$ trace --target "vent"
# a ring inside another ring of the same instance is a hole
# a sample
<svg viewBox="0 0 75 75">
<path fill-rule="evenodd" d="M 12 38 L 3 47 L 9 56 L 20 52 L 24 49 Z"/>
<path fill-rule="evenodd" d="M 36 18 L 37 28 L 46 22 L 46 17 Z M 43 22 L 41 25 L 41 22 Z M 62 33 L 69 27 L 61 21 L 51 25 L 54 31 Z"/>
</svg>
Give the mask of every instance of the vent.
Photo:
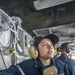
<svg viewBox="0 0 75 75">
<path fill-rule="evenodd" d="M 52 33 L 52 29 L 50 28 L 45 28 L 41 29 L 37 29 L 32 31 L 37 35 L 35 36 L 42 35 L 47 35 L 51 33 Z"/>
</svg>

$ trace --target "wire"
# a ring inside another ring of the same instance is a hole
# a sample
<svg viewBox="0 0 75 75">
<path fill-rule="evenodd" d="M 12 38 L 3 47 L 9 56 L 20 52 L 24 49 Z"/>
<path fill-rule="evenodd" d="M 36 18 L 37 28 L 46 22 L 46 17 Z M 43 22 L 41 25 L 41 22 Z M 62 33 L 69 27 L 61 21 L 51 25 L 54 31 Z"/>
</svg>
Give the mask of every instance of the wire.
<svg viewBox="0 0 75 75">
<path fill-rule="evenodd" d="M 3 57 L 2 51 L 0 50 L 2 60 L 5 67 L 7 70 L 7 67 Z"/>
</svg>

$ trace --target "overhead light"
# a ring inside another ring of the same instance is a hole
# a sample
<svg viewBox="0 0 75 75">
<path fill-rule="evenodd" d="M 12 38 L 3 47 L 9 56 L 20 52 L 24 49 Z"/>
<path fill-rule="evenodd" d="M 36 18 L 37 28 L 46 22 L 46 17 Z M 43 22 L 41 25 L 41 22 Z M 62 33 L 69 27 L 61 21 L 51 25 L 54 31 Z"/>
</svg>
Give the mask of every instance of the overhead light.
<svg viewBox="0 0 75 75">
<path fill-rule="evenodd" d="M 65 3 L 72 1 L 74 0 L 37 0 L 33 2 L 36 9 L 37 10 L 39 10 L 51 7 Z"/>
<path fill-rule="evenodd" d="M 51 33 L 52 33 L 52 28 L 43 28 L 41 29 L 36 29 L 32 31 L 37 35 L 35 36 L 44 35 L 46 34 L 47 35 Z"/>
</svg>

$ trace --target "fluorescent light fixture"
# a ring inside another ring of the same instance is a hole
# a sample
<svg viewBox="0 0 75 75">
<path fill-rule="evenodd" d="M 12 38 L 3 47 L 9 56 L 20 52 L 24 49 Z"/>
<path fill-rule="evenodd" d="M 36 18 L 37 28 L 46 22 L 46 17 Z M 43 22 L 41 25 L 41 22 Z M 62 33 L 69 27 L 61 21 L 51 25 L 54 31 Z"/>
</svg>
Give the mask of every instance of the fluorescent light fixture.
<svg viewBox="0 0 75 75">
<path fill-rule="evenodd" d="M 46 8 L 58 5 L 72 1 L 74 0 L 37 0 L 33 2 L 36 9 L 37 10 L 45 9 Z"/>
</svg>

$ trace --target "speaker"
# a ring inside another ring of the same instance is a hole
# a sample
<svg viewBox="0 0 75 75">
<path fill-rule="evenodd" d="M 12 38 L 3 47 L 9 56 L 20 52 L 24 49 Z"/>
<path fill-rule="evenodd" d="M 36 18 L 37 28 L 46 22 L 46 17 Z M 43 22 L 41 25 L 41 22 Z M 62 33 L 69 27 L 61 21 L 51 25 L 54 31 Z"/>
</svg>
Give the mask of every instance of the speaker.
<svg viewBox="0 0 75 75">
<path fill-rule="evenodd" d="M 31 58 L 36 59 L 38 56 L 38 51 L 36 47 L 37 46 L 31 46 L 28 50 L 29 54 Z"/>
<path fill-rule="evenodd" d="M 70 53 L 70 49 L 67 45 L 66 50 L 67 51 L 65 52 Z"/>
<path fill-rule="evenodd" d="M 56 67 L 52 65 L 53 66 L 49 66 L 43 69 L 43 75 L 57 75 L 58 73 L 58 71 Z"/>
</svg>

